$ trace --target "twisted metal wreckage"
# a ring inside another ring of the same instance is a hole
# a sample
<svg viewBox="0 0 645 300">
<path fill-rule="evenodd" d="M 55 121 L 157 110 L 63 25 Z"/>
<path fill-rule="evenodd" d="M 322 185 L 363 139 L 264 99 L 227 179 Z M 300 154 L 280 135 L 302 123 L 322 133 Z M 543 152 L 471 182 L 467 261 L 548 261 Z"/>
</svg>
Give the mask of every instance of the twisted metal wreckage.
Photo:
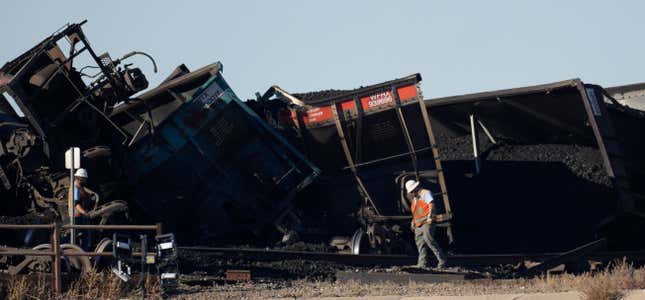
<svg viewBox="0 0 645 300">
<path fill-rule="evenodd" d="M 354 253 L 414 253 L 408 234 L 409 202 L 400 186 L 410 177 L 421 178 L 440 199 L 438 224 L 446 233 L 442 240 L 459 253 L 570 249 L 594 239 L 599 234 L 612 236 L 611 248 L 634 247 L 634 242 L 620 233 L 624 227 L 642 223 L 644 162 L 639 152 L 645 147 L 636 134 L 645 124 L 642 113 L 614 100 L 616 92 L 575 79 L 552 84 L 429 100 L 422 99 L 419 74 L 353 90 L 292 94 L 275 85 L 255 99 L 242 102 L 223 79 L 219 62 L 191 72 L 182 64 L 158 86 L 142 93 L 149 86 L 143 71 L 124 62 L 133 55 L 149 56 L 156 72 L 156 64 L 148 54 L 134 51 L 118 59 L 94 52 L 81 29 L 84 23 L 68 25 L 0 69 L 0 195 L 6 216 L 34 214 L 67 223 L 67 192 L 69 185 L 63 162 L 63 152 L 74 145 L 83 148 L 83 164 L 92 174 L 89 186 L 102 198 L 93 213 L 105 224 L 125 213 L 139 220 L 160 221 L 186 243 L 216 243 L 277 240 L 281 234 L 286 237 L 354 236 L 335 240 L 337 248 L 348 248 Z M 77 69 L 78 61 L 90 62 Z"/>
<path fill-rule="evenodd" d="M 2 166 L 3 198 L 12 200 L 3 202 L 9 215 L 19 215 L 31 211 L 50 211 L 57 220 L 66 222 L 68 179 L 64 172 L 63 154 L 71 145 L 83 148 L 83 163 L 92 175 L 88 184 L 103 199 L 129 199 L 125 201 L 106 202 L 92 212 L 107 221 L 116 212 L 126 211 L 128 203 L 136 203 L 144 210 L 136 216 L 165 220 L 172 229 L 193 231 L 197 216 L 203 230 L 198 230 L 202 237 L 207 237 L 209 230 L 256 215 L 265 217 L 255 218 L 255 228 L 259 228 L 282 212 L 295 192 L 305 187 L 317 174 L 317 169 L 272 130 L 237 98 L 221 76 L 221 64 L 215 63 L 191 73 L 182 65 L 157 87 L 137 96 L 132 96 L 149 87 L 143 71 L 123 62 L 129 57 L 143 52 L 133 52 L 113 61 L 108 53 L 97 55 L 89 44 L 81 29 L 82 23 L 68 26 L 1 68 L 2 84 Z M 77 69 L 75 65 L 82 53 L 87 53 L 93 64 Z M 69 41 L 69 55 L 65 56 L 60 43 Z M 176 205 L 183 197 L 193 201 L 190 206 Z M 99 70 L 97 74 L 86 74 L 87 70 Z"/>
<path fill-rule="evenodd" d="M 132 55 L 143 55 L 151 59 L 156 73 L 156 65 L 150 56 L 142 52 L 132 52 L 113 60 L 108 53 L 97 55 L 80 28 L 85 22 L 66 26 L 0 69 L 0 170 L 3 223 L 69 223 L 67 194 L 70 182 L 64 167 L 64 151 L 73 146 L 83 149 L 82 165 L 92 174 L 88 183 L 97 204 L 90 213 L 95 223 L 128 222 L 128 218 L 143 222 L 164 222 L 165 228 L 182 234 L 181 238 L 187 241 L 193 238 L 197 241 L 220 237 L 231 238 L 243 232 L 258 236 L 274 223 L 290 222 L 289 206 L 294 195 L 309 184 L 318 174 L 318 170 L 238 99 L 221 76 L 222 65 L 218 62 L 193 72 L 181 65 L 157 87 L 137 95 L 149 86 L 143 71 L 124 62 Z M 45 240 L 31 231 L 27 238 L 17 233 L 2 233 L 2 243 L 32 245 Z M 97 252 L 105 251 L 105 242 L 96 246 Z"/>
</svg>

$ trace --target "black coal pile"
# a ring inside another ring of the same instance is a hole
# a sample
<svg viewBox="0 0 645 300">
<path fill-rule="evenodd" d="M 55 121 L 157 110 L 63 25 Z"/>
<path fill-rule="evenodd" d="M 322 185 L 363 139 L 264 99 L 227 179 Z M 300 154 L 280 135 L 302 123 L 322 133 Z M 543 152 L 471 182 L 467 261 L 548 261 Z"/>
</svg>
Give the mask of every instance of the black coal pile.
<svg viewBox="0 0 645 300">
<path fill-rule="evenodd" d="M 440 131 L 437 135 L 443 167 L 455 217 L 454 222 L 455 243 L 450 249 L 457 253 L 498 253 L 566 251 L 595 239 L 596 226 L 615 211 L 616 198 L 611 181 L 605 170 L 599 150 L 593 146 L 569 144 L 521 144 L 496 136 L 497 144 L 492 144 L 485 135 L 480 136 L 480 148 L 482 161 L 480 174 L 475 173 L 471 135 L 447 135 Z"/>
<path fill-rule="evenodd" d="M 582 179 L 609 187 L 613 186 L 610 180 L 606 173 L 600 151 L 595 147 L 571 144 L 534 144 L 530 145 L 522 144 L 514 144 L 513 141 L 499 140 L 498 144 L 493 144 L 489 142 L 482 143 L 480 150 L 480 159 L 487 161 L 506 161 L 529 162 L 560 163 L 564 164 L 573 174 Z M 442 161 L 473 160 L 472 140 L 470 136 L 448 137 L 444 136 L 440 138 L 440 150 Z M 484 139 L 480 137 L 480 142 Z"/>
<path fill-rule="evenodd" d="M 334 249 L 326 243 L 318 242 L 308 242 L 301 241 L 297 242 L 283 245 L 278 245 L 272 248 L 276 250 L 294 251 L 298 251 L 321 252 L 334 252 Z"/>
<path fill-rule="evenodd" d="M 335 97 L 339 97 L 345 94 L 353 92 L 351 90 L 342 90 L 331 89 L 327 90 L 315 91 L 311 92 L 297 93 L 292 94 L 293 96 L 306 103 L 314 102 L 317 100 L 325 99 Z"/>
<path fill-rule="evenodd" d="M 308 104 L 314 104 L 336 100 L 347 100 L 345 99 L 338 99 L 350 96 L 360 90 L 365 88 L 365 86 L 359 86 L 358 88 L 352 89 L 341 90 L 337 89 L 331 89 L 315 91 L 298 93 L 291 93 L 291 95 Z M 389 84 L 395 84 L 405 78 L 400 78 L 378 84 L 380 86 L 389 88 Z M 418 73 L 412 76 L 420 76 Z M 411 77 L 407 77 L 408 80 Z M 375 87 L 370 85 L 369 87 Z"/>
</svg>

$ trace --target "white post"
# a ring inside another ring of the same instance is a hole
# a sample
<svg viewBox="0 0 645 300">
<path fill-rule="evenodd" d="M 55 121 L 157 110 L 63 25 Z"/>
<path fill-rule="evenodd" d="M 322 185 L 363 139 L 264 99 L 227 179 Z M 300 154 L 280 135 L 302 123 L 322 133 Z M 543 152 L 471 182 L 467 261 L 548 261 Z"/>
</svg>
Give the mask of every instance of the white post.
<svg viewBox="0 0 645 300">
<path fill-rule="evenodd" d="M 74 218 L 75 210 L 75 202 L 74 197 L 75 193 L 74 174 L 74 169 L 73 164 L 70 170 L 70 187 L 68 200 L 69 204 L 69 210 L 68 208 L 70 221 L 69 222 L 70 226 L 75 224 Z M 75 243 L 75 229 L 71 228 L 70 231 L 70 244 L 74 245 Z M 72 151 L 73 153 L 73 149 L 72 147 Z"/>
<path fill-rule="evenodd" d="M 479 174 L 481 172 L 481 168 L 479 154 L 479 141 L 477 129 L 476 124 L 476 117 L 474 114 L 470 114 L 470 118 L 471 135 L 472 139 L 473 155 L 475 163 L 475 174 Z"/>
<path fill-rule="evenodd" d="M 66 168 L 70 169 L 70 185 L 68 195 L 68 212 L 70 220 L 70 226 L 75 224 L 74 220 L 75 210 L 74 196 L 76 188 L 74 182 L 74 175 L 75 169 L 80 168 L 80 148 L 76 147 L 73 147 L 66 151 L 65 156 L 65 162 Z M 75 239 L 76 229 L 70 229 L 70 243 L 75 245 Z"/>
</svg>

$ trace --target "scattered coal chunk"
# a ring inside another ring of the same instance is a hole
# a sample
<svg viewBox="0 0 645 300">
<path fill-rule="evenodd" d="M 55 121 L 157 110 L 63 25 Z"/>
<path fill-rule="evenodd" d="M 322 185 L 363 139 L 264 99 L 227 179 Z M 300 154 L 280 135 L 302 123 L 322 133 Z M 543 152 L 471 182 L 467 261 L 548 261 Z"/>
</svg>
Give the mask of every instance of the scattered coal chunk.
<svg viewBox="0 0 645 300">
<path fill-rule="evenodd" d="M 251 271 L 252 278 L 273 279 L 296 279 L 319 280 L 333 280 L 337 271 L 345 270 L 350 267 L 331 262 L 304 260 L 300 259 L 279 261 L 256 261 L 240 259 L 226 259 L 205 255 L 202 253 L 185 250 L 180 251 L 179 267 L 183 274 L 198 272 L 207 272 L 216 276 L 224 276 L 226 271 L 230 269 L 247 270 Z"/>
<path fill-rule="evenodd" d="M 287 244 L 274 247 L 275 250 L 298 251 L 322 252 L 332 252 L 333 249 L 328 245 L 324 243 L 306 242 L 301 241 L 295 243 Z"/>
</svg>

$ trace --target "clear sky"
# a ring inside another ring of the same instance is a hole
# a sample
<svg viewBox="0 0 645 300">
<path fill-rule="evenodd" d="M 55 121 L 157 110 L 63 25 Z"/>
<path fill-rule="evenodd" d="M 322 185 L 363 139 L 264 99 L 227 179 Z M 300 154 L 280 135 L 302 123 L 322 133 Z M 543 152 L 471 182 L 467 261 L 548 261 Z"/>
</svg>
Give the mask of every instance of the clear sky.
<svg viewBox="0 0 645 300">
<path fill-rule="evenodd" d="M 116 58 L 132 50 L 142 50 L 154 56 L 161 71 L 153 75 L 149 62 L 139 58 L 132 60 L 145 70 L 151 83 L 156 85 L 176 66 L 184 62 L 191 70 L 219 60 L 224 64 L 224 76 L 240 97 L 245 100 L 275 84 L 291 92 L 298 92 L 332 88 L 343 89 L 381 82 L 419 72 L 424 78 L 422 87 L 426 98 L 544 83 L 579 77 L 586 82 L 610 86 L 645 81 L 645 40 L 642 35 L 645 30 L 645 1 L 559 1 L 551 0 L 529 1 L 334 1 L 118 1 L 53 1 L 3 0 L 0 22 L 3 39 L 0 43 L 0 64 L 12 59 L 66 23 L 89 19 L 84 29 L 97 53 L 107 51 Z"/>
</svg>

